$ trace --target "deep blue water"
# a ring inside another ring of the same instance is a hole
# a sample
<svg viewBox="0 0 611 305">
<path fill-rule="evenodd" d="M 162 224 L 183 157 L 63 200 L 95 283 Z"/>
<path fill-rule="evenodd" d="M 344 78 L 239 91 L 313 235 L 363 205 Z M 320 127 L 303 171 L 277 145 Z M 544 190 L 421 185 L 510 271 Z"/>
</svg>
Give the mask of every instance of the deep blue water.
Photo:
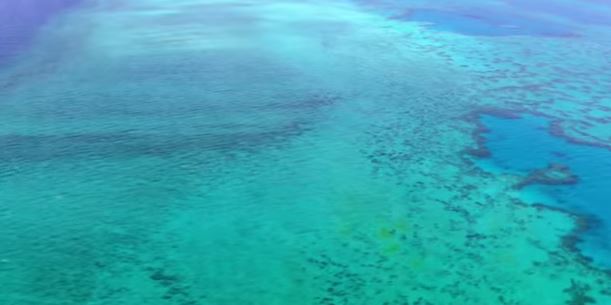
<svg viewBox="0 0 611 305">
<path fill-rule="evenodd" d="M 545 204 L 555 206 L 579 214 L 593 218 L 592 226 L 582 237 L 583 241 L 578 246 L 586 256 L 592 258 L 594 262 L 603 266 L 611 267 L 611 183 L 611 151 L 598 147 L 574 144 L 560 137 L 552 136 L 549 132 L 549 121 L 543 118 L 530 115 L 526 115 L 519 119 L 508 119 L 491 116 L 483 116 L 482 121 L 489 131 L 484 135 L 487 148 L 492 152 L 491 160 L 484 160 L 483 163 L 490 163 L 503 171 L 520 174 L 526 174 L 530 171 L 546 167 L 549 163 L 560 163 L 569 166 L 573 173 L 579 177 L 579 182 L 574 185 L 563 185 L 553 186 L 535 185 L 527 187 L 525 191 L 533 191 L 542 193 L 552 200 L 546 200 Z"/>
<path fill-rule="evenodd" d="M 50 21 L 53 16 L 78 3 L 80 0 L 4 0 L 0 2 L 0 66 L 6 64 L 9 58 L 16 55 L 26 48 L 36 34 L 38 29 Z"/>
<path fill-rule="evenodd" d="M 558 17 L 572 21 L 576 23 L 587 24 L 605 25 L 607 26 L 611 25 L 611 19 L 608 18 L 608 13 L 611 7 L 611 2 L 604 0 L 597 0 L 585 1 L 577 5 L 573 2 L 569 1 L 543 1 L 521 0 L 511 0 L 506 2 L 516 9 L 523 11 L 540 13 L 553 16 Z"/>
<path fill-rule="evenodd" d="M 611 26 L 611 2 L 598 0 L 584 1 L 564 1 L 560 0 L 546 1 L 513 0 L 497 1 L 459 1 L 455 2 L 431 1 L 416 4 L 412 1 L 374 0 L 357 0 L 374 9 L 378 9 L 385 12 L 396 19 L 411 22 L 420 22 L 427 25 L 431 30 L 456 33 L 469 36 L 487 36 L 491 37 L 506 36 L 573 37 L 581 35 L 585 26 Z"/>
<path fill-rule="evenodd" d="M 412 11 L 404 17 L 408 20 L 429 23 L 432 29 L 460 33 L 465 35 L 488 36 L 506 36 L 515 35 L 538 36 L 552 36 L 557 37 L 570 36 L 574 35 L 570 27 L 551 21 L 533 18 L 509 11 L 503 11 L 479 8 L 481 9 L 471 9 L 463 11 L 457 10 L 444 10 L 424 9 Z"/>
</svg>

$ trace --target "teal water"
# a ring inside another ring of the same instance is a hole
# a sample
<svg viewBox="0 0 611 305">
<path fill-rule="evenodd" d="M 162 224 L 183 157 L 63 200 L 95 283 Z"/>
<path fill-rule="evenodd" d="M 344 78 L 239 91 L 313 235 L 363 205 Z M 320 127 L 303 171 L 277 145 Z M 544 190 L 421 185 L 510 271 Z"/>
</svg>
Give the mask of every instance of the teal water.
<svg viewBox="0 0 611 305">
<path fill-rule="evenodd" d="M 490 135 L 505 133 L 511 142 L 489 140 L 494 161 L 515 173 L 483 171 L 464 151 L 477 146 L 478 121 L 471 118 L 483 110 L 537 112 L 559 121 L 559 130 L 580 143 L 610 147 L 611 30 L 604 17 L 610 16 L 608 3 L 597 1 L 558 1 L 549 6 L 515 1 L 466 1 L 462 3 L 417 1 L 163 0 L 115 0 L 49 1 L 49 7 L 0 0 L 0 39 L 3 63 L 0 67 L 0 305 L 77 305 L 368 304 L 452 305 L 469 304 L 611 304 L 611 277 L 604 265 L 606 231 L 585 231 L 577 253 L 564 242 L 578 227 L 580 219 L 556 209 L 528 205 L 532 194 L 561 206 L 565 196 L 571 210 L 604 219 L 607 176 L 593 170 L 606 167 L 606 154 L 587 146 L 567 144 L 537 129 L 540 125 L 493 122 Z M 562 154 L 576 158 L 564 160 L 592 184 L 515 190 L 516 176 Z M 522 142 L 540 141 L 561 154 L 535 150 L 522 164 Z"/>
</svg>

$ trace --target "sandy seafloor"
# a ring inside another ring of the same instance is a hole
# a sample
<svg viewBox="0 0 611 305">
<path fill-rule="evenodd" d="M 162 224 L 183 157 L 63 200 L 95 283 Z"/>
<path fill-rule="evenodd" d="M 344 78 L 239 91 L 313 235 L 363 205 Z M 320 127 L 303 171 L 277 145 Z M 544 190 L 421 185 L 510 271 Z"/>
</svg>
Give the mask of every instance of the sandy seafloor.
<svg viewBox="0 0 611 305">
<path fill-rule="evenodd" d="M 595 149 L 594 157 L 611 148 L 611 6 L 604 1 L 551 1 L 544 3 L 521 1 L 445 1 L 124 0 L 84 1 L 43 21 L 29 41 L 2 61 L 0 74 L 0 305 L 125 305 L 144 304 L 207 305 L 340 304 L 463 305 L 495 304 L 510 305 L 611 305 L 611 269 L 607 260 L 609 235 L 598 233 L 599 250 L 586 245 L 588 233 L 604 227 L 606 215 L 586 215 L 572 205 L 554 201 L 554 192 L 538 191 L 538 187 L 516 188 L 530 173 L 493 169 L 496 155 L 513 160 L 507 151 L 495 154 L 494 129 L 479 119 L 485 114 L 507 118 L 527 113 L 549 121 L 548 135 L 576 146 Z M 526 149 L 546 144 L 523 141 Z M 577 185 L 562 185 L 567 193 Z"/>
</svg>

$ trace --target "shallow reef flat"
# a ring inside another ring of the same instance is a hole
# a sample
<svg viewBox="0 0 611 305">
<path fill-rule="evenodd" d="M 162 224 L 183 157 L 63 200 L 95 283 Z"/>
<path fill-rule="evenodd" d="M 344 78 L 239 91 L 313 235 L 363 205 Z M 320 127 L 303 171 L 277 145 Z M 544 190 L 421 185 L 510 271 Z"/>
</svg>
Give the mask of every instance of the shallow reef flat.
<svg viewBox="0 0 611 305">
<path fill-rule="evenodd" d="M 409 6 L 386 5 L 383 1 L 299 1 L 103 0 L 86 2 L 41 28 L 32 47 L 0 72 L 0 305 L 254 304 L 551 305 L 611 304 L 611 276 L 609 268 L 591 263 L 576 245 L 585 218 L 554 206 L 525 200 L 525 192 L 539 194 L 536 189 L 517 187 L 527 175 L 488 170 L 473 153 L 495 145 L 482 142 L 482 116 L 530 114 L 550 121 L 555 135 L 576 143 L 610 149 L 611 34 L 604 24 L 582 24 L 556 16 L 553 21 L 571 29 L 572 35 L 542 35 L 540 30 L 491 36 L 429 24 L 440 21 L 465 22 L 463 18 L 399 19 L 407 10 L 434 9 L 449 14 L 454 10 L 415 2 Z"/>
</svg>

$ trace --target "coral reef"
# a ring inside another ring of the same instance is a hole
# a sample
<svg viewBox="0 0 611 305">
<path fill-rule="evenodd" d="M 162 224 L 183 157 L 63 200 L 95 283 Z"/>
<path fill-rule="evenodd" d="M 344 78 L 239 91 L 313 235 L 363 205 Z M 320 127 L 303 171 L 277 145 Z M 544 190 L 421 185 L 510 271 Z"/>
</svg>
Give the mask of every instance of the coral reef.
<svg viewBox="0 0 611 305">
<path fill-rule="evenodd" d="M 578 183 L 579 179 L 574 173 L 572 173 L 569 167 L 565 165 L 561 164 L 555 164 L 551 163 L 545 168 L 535 170 L 530 173 L 514 186 L 515 188 L 520 189 L 527 186 L 535 184 L 552 185 L 569 185 Z"/>
</svg>

